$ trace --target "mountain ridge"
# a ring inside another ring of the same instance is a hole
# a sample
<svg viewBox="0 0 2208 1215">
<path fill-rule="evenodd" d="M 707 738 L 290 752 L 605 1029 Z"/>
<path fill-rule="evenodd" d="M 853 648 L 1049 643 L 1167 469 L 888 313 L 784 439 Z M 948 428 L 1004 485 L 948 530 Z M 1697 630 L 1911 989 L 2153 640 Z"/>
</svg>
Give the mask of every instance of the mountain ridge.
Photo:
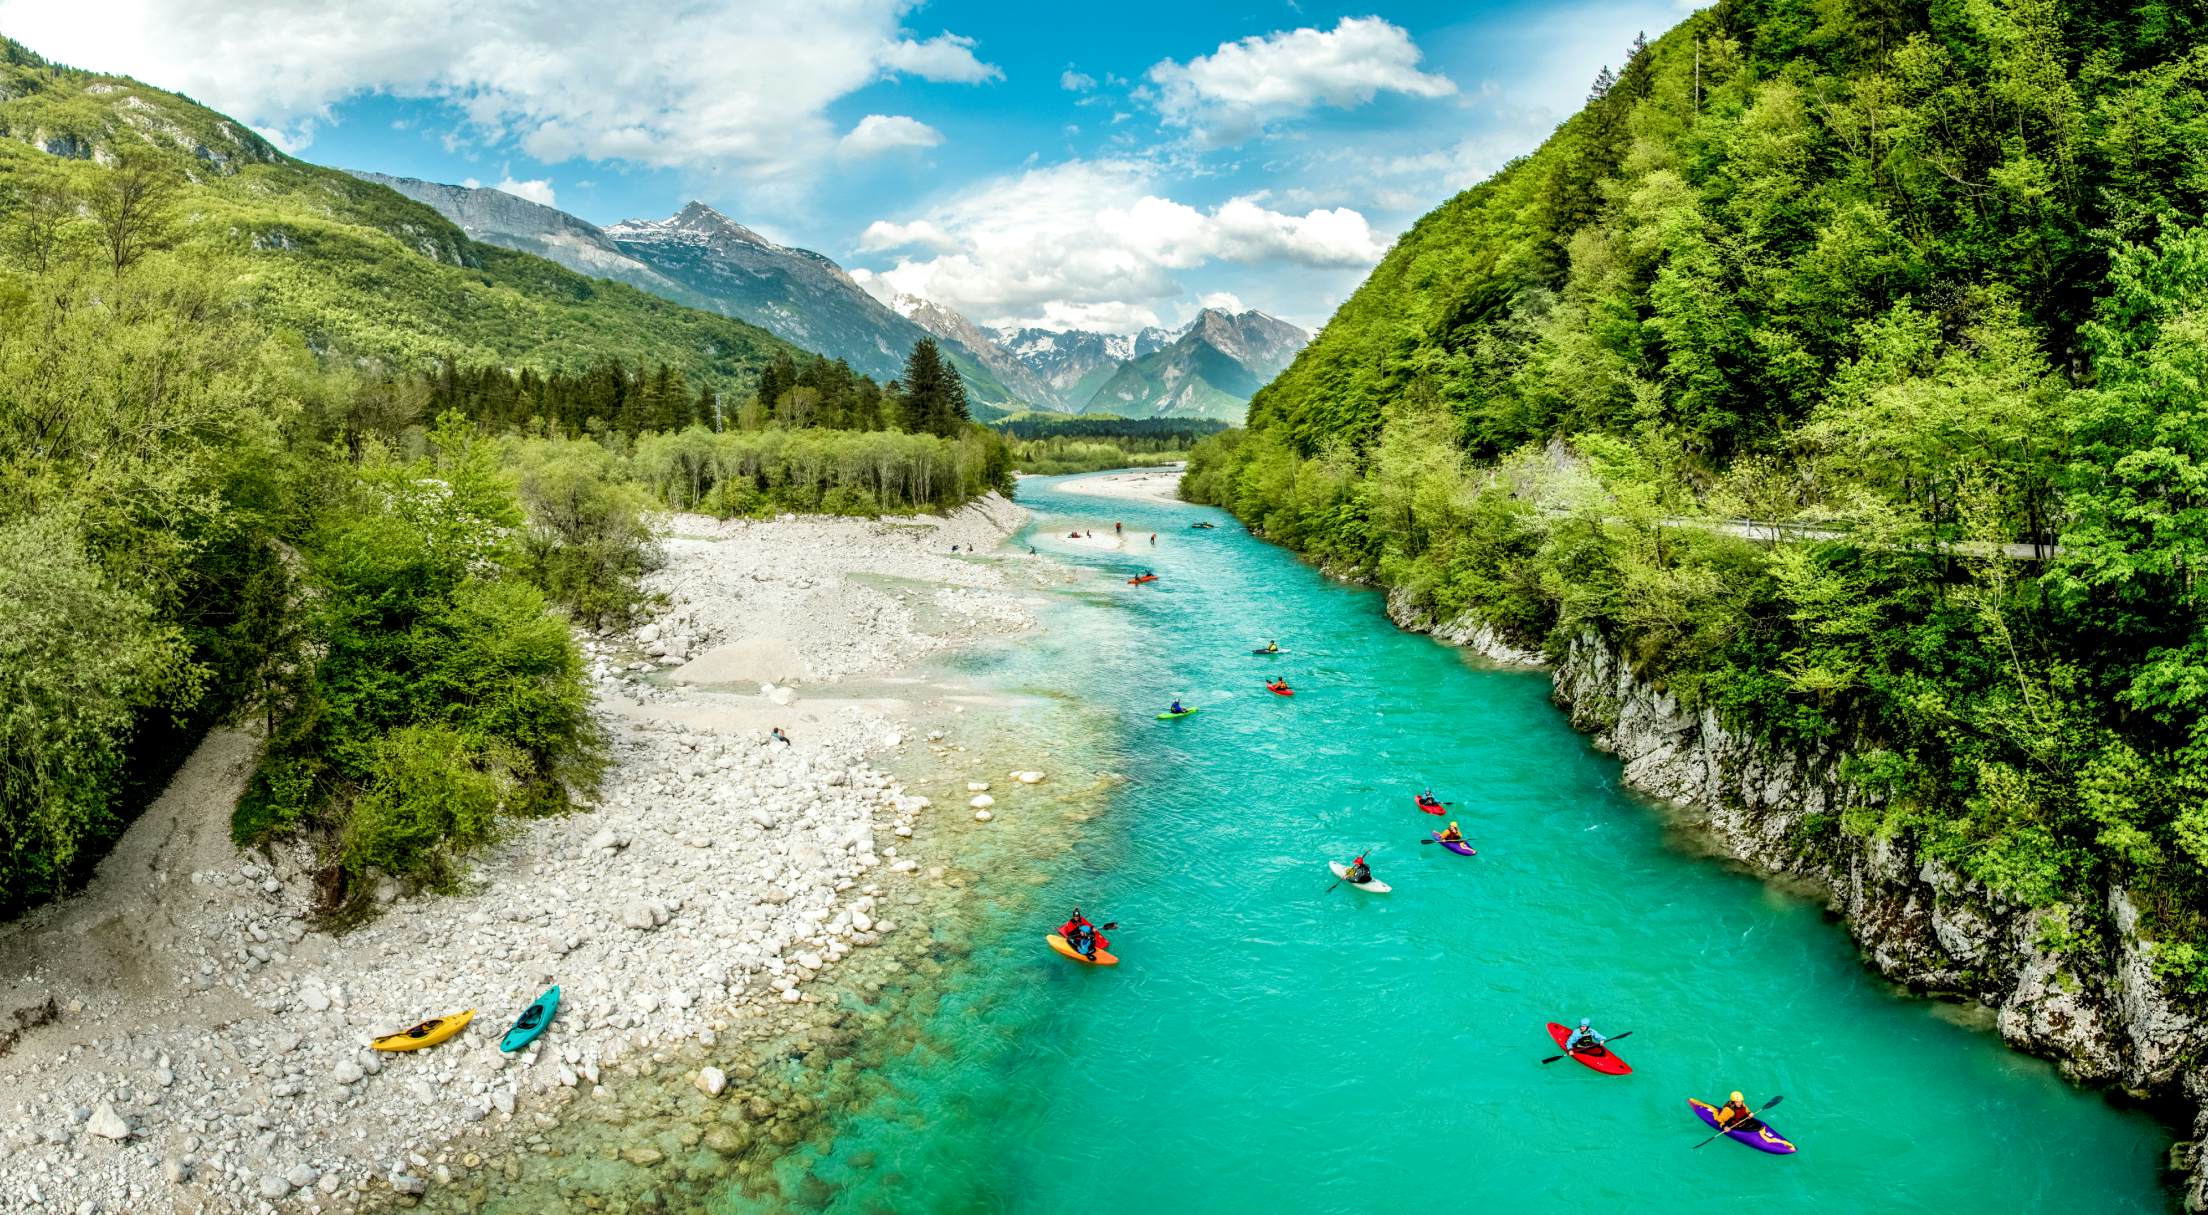
<svg viewBox="0 0 2208 1215">
<path fill-rule="evenodd" d="M 900 375 L 913 344 L 932 333 L 878 301 L 832 259 L 817 252 L 775 242 L 702 202 L 692 200 L 664 220 L 626 219 L 601 228 L 564 211 L 486 187 L 469 187 L 355 171 L 432 208 L 475 240 L 542 256 L 574 271 L 619 280 L 679 303 L 743 320 L 803 349 L 848 362 L 854 369 L 886 382 Z M 998 378 L 986 361 L 961 343 L 943 343 L 944 354 L 959 372 L 978 417 L 1026 407 L 1025 398 Z"/>
<path fill-rule="evenodd" d="M 1126 361 L 1092 392 L 1080 411 L 1138 417 L 1153 416 L 1197 417 L 1240 423 L 1254 394 L 1289 365 L 1310 338 L 1300 327 L 1253 309 L 1234 314 L 1218 308 L 1204 308 L 1166 344 Z"/>
</svg>

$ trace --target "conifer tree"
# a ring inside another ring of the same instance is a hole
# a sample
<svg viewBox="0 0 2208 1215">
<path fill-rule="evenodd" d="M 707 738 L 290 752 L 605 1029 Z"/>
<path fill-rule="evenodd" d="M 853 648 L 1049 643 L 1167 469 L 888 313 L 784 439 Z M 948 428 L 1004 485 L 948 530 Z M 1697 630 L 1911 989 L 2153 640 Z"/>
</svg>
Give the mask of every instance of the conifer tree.
<svg viewBox="0 0 2208 1215">
<path fill-rule="evenodd" d="M 964 390 L 955 370 L 945 362 L 935 341 L 924 336 L 916 342 L 901 379 L 904 405 L 904 428 L 911 432 L 950 437 L 957 434 L 970 417 Z"/>
</svg>

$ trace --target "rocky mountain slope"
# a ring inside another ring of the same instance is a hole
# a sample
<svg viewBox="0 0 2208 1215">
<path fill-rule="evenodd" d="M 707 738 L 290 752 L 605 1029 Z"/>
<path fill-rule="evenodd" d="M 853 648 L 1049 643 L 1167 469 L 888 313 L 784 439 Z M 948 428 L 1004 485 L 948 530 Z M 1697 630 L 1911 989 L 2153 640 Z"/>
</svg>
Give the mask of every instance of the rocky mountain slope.
<svg viewBox="0 0 2208 1215">
<path fill-rule="evenodd" d="M 901 292 L 887 301 L 892 309 L 934 335 L 946 345 L 969 354 L 1017 396 L 1038 407 L 1055 408 L 1058 402 L 1055 390 L 1031 368 L 1001 344 L 991 334 L 960 313 L 939 303 Z"/>
<path fill-rule="evenodd" d="M 843 360 L 862 373 L 884 381 L 897 377 L 914 343 L 930 332 L 870 295 L 834 261 L 818 253 L 773 242 L 702 203 L 694 201 L 666 220 L 626 220 L 603 229 L 562 211 L 487 188 L 457 186 L 363 172 L 356 174 L 432 207 L 477 240 L 535 254 L 579 272 L 625 282 L 668 299 L 748 321 L 802 348 Z M 954 338 L 940 344 L 961 375 L 978 416 L 1024 406 L 1023 395 L 1007 385 L 975 351 Z"/>
<path fill-rule="evenodd" d="M 1079 407 L 1082 412 L 1137 417 L 1165 416 L 1210 418 L 1239 424 L 1253 394 L 1291 363 L 1310 338 L 1301 328 L 1254 310 L 1237 314 L 1207 308 L 1167 344 L 1122 363 Z"/>
<path fill-rule="evenodd" d="M 1162 347 L 1172 339 L 1169 331 L 1149 327 L 1132 336 L 1079 330 L 1058 331 L 1027 327 L 991 331 L 998 344 L 1048 386 L 1050 407 L 1067 412 L 1079 412 L 1100 385 L 1110 378 L 1124 362 Z"/>
<path fill-rule="evenodd" d="M 565 212 L 497 189 L 448 185 L 354 169 L 353 176 L 386 187 L 429 206 L 477 240 L 543 257 L 585 274 L 627 282 L 658 295 L 697 307 L 711 307 L 706 298 L 661 274 L 621 249 L 602 229 Z"/>
</svg>

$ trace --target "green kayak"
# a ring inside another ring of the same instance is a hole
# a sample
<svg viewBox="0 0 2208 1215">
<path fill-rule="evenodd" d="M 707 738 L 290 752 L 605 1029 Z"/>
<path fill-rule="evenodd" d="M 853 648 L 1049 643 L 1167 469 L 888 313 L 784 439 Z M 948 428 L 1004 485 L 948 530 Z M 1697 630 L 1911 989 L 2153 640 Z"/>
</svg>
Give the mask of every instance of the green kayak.
<svg viewBox="0 0 2208 1215">
<path fill-rule="evenodd" d="M 1179 713 L 1167 712 L 1156 714 L 1157 719 L 1164 720 L 1186 717 L 1197 713 L 1200 709 L 1191 707 Z"/>
</svg>

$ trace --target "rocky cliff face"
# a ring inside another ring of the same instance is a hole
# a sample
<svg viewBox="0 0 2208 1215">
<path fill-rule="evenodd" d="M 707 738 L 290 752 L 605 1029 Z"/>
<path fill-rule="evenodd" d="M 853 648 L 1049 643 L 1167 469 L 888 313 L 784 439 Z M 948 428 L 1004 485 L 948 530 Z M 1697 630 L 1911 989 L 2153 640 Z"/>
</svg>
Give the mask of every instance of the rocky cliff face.
<svg viewBox="0 0 2208 1215">
<path fill-rule="evenodd" d="M 1712 710 L 1690 710 L 1640 677 L 1605 640 L 1591 633 L 1574 640 L 1552 667 L 1553 697 L 1577 727 L 1621 760 L 1627 785 L 1697 812 L 1729 853 L 1768 872 L 1808 879 L 1829 891 L 1829 901 L 1877 972 L 1920 993 L 1974 999 L 1992 1009 L 2001 1036 L 2017 1049 L 2048 1058 L 2076 1083 L 2114 1087 L 2142 1099 L 2182 1101 L 2195 1110 L 2194 1140 L 2172 1150 L 2172 1167 L 2187 1172 L 2186 1209 L 2208 1211 L 2208 1179 L 2198 1141 L 2208 1138 L 2208 1068 L 2200 1065 L 2208 1027 L 2158 982 L 2131 894 L 2119 886 L 2105 890 L 2100 908 L 2032 908 L 2013 904 L 1916 851 L 1907 838 L 1863 838 L 1841 832 L 1838 815 L 1862 795 L 1839 776 L 1840 754 L 1787 752 L 1727 730 Z M 1391 595 L 1390 616 L 1402 625 L 1507 661 L 1545 663 L 1474 619 L 1434 622 Z M 2067 920 L 2081 938 L 2058 952 L 2050 946 L 2051 929 Z"/>
</svg>

